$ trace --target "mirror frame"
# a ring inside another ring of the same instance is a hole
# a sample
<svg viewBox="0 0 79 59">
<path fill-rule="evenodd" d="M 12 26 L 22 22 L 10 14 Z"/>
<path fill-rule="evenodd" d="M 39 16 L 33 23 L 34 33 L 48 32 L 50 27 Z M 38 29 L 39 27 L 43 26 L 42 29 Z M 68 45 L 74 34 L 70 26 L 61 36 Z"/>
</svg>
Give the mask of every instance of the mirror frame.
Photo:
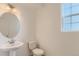
<svg viewBox="0 0 79 59">
<path fill-rule="evenodd" d="M 7 10 L 9 11 L 2 11 L 0 14 L 0 18 L 3 14 L 7 13 L 10 13 L 16 16 L 19 22 L 20 27 L 18 33 L 15 35 L 16 36 L 11 38 L 16 38 L 19 34 L 21 30 L 21 26 L 20 21 L 21 17 L 20 19 L 21 15 L 20 17 L 20 12 L 18 12 L 18 10 L 15 12 L 14 12 Z M 5 37 L 6 37 L 6 36 L 2 35 Z M 19 13 L 16 13 L 17 12 Z M 1 33 L 2 33 L 2 32 L 1 31 Z M 7 37 L 7 38 L 8 38 L 9 37 Z"/>
</svg>

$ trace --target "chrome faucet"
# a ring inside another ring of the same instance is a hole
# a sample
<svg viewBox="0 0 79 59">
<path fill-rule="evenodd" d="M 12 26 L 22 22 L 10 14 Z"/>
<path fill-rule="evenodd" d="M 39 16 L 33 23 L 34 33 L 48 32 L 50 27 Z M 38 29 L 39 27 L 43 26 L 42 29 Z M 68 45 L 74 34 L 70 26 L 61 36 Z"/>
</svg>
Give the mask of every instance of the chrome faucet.
<svg viewBox="0 0 79 59">
<path fill-rule="evenodd" d="M 7 42 L 10 44 L 12 44 L 16 42 L 14 41 L 16 40 L 12 39 Z"/>
</svg>

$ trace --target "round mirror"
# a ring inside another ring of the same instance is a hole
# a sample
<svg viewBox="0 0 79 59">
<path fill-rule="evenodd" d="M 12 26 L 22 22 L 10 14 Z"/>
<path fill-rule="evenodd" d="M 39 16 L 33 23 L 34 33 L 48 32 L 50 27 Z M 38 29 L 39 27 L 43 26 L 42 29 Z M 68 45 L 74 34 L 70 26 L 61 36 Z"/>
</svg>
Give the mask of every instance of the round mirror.
<svg viewBox="0 0 79 59">
<path fill-rule="evenodd" d="M 8 12 L 3 14 L 2 15 L 0 18 L 0 32 L 5 36 L 9 38 L 12 38 L 16 36 L 19 31 L 20 27 L 19 21 L 16 15 L 15 15 L 11 13 Z"/>
</svg>

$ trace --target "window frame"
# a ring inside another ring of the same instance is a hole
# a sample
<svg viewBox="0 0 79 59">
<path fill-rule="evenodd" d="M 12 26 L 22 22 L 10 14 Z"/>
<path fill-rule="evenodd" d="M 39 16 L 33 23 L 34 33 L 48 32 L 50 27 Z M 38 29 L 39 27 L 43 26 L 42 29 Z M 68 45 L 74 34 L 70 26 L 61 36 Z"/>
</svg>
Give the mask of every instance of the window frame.
<svg viewBox="0 0 79 59">
<path fill-rule="evenodd" d="M 72 19 L 73 16 L 79 16 L 79 13 L 76 13 L 72 14 L 72 8 L 76 6 L 77 8 L 77 5 L 73 6 L 71 5 L 74 3 L 70 3 L 71 6 L 67 8 L 70 8 L 70 14 L 62 17 L 62 29 L 61 27 L 62 30 L 60 31 L 64 32 L 76 32 L 77 31 L 78 33 L 79 30 L 75 30 L 73 31 L 72 26 L 74 23 Z M 65 22 L 66 19 L 64 18 L 67 18 L 70 17 L 70 24 L 69 22 L 70 26 L 70 29 L 69 30 L 67 29 L 68 30 L 64 29 L 64 25 L 68 24 L 66 23 Z M 79 22 L 75 22 L 76 24 L 79 23 Z"/>
</svg>

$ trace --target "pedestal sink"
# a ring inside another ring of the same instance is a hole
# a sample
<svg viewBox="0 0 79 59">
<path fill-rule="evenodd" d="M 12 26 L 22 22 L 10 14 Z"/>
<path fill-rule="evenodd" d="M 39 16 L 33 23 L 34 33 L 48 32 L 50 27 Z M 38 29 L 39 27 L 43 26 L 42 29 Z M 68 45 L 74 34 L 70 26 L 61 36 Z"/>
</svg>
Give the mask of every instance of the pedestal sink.
<svg viewBox="0 0 79 59">
<path fill-rule="evenodd" d="M 0 51 L 9 51 L 9 56 L 15 56 L 16 54 L 16 49 L 21 48 L 19 47 L 23 46 L 23 43 L 19 41 L 15 41 L 15 43 L 11 44 L 7 43 L 2 45 L 1 43 L 0 47 Z"/>
</svg>

